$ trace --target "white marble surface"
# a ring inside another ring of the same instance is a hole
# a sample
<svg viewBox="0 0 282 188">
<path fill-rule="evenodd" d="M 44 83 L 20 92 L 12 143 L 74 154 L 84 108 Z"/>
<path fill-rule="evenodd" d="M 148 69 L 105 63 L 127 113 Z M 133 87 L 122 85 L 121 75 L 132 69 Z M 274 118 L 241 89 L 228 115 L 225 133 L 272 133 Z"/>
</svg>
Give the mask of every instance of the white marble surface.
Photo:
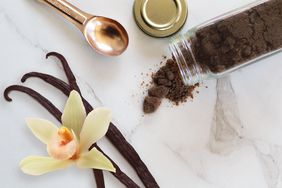
<svg viewBox="0 0 282 188">
<path fill-rule="evenodd" d="M 127 28 L 130 38 L 130 45 L 128 51 L 118 58 L 105 58 L 93 52 L 83 39 L 78 30 L 47 7 L 34 0 L 0 0 L 0 88 L 1 94 L 8 85 L 20 83 L 20 79 L 23 74 L 30 71 L 38 71 L 52 74 L 65 79 L 63 72 L 55 59 L 45 61 L 44 57 L 47 51 L 58 51 L 66 56 L 79 81 L 83 94 L 95 106 L 105 105 L 111 108 L 114 114 L 114 121 L 147 164 L 161 187 L 166 188 L 268 188 L 282 188 L 282 182 L 282 53 L 278 54 L 217 81 L 213 80 L 205 83 L 209 88 L 200 88 L 194 100 L 173 109 L 168 102 L 164 102 L 158 112 L 144 117 L 141 108 L 144 89 L 140 85 L 143 80 L 149 80 L 140 73 L 148 73 L 150 68 L 155 69 L 161 60 L 161 56 L 167 52 L 168 39 L 154 39 L 143 34 L 135 25 L 132 14 L 133 0 L 72 0 L 71 2 L 89 12 L 118 19 Z M 32 177 L 22 174 L 18 166 L 19 161 L 24 157 L 31 154 L 47 154 L 41 143 L 34 138 L 25 125 L 24 121 L 25 117 L 39 117 L 49 119 L 56 122 L 52 116 L 26 95 L 12 92 L 13 103 L 7 103 L 1 96 L 0 103 L 1 134 L 0 139 L 0 187 L 7 188 L 48 187 L 89 188 L 96 187 L 91 171 L 73 168 L 39 177 Z M 251 0 L 189 0 L 189 19 L 183 31 L 217 15 L 251 2 Z M 61 93 L 39 80 L 33 79 L 24 84 L 42 93 L 62 109 L 66 99 Z M 100 144 L 120 166 L 127 173 L 139 183 L 140 182 L 132 169 L 108 142 L 105 138 Z M 110 174 L 105 172 L 107 187 L 112 188 L 124 187 Z"/>
</svg>

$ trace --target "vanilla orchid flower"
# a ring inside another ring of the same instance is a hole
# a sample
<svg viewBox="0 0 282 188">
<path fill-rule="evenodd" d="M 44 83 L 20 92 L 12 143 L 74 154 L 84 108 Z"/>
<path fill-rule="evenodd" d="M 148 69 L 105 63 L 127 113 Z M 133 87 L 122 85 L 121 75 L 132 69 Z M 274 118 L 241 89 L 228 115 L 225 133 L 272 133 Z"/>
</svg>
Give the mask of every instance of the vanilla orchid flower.
<svg viewBox="0 0 282 188">
<path fill-rule="evenodd" d="M 20 164 L 20 167 L 23 172 L 30 175 L 40 175 L 57 170 L 66 168 L 73 164 L 80 168 L 88 168 L 104 170 L 115 172 L 115 169 L 110 160 L 94 147 L 90 152 L 89 149 L 93 143 L 95 143 L 105 135 L 108 129 L 111 119 L 111 111 L 105 108 L 98 108 L 94 110 L 87 115 L 81 98 L 79 93 L 75 91 L 72 91 L 67 101 L 62 117 L 62 126 L 59 128 L 52 123 L 46 120 L 33 118 L 27 119 L 27 124 L 35 136 L 47 146 L 47 151 L 50 157 L 34 156 L 30 156 L 22 160 Z"/>
</svg>

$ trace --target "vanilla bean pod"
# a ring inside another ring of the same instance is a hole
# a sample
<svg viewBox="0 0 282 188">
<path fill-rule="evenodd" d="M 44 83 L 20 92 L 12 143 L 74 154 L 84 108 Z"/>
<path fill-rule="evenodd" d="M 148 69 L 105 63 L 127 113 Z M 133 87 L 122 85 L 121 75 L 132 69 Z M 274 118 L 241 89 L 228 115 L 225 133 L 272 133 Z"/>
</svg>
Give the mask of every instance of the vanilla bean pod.
<svg viewBox="0 0 282 188">
<path fill-rule="evenodd" d="M 64 94 L 68 96 L 70 95 L 71 89 L 69 85 L 65 82 L 51 75 L 37 72 L 29 72 L 31 73 L 27 73 L 21 78 L 21 82 L 23 83 L 27 81 L 26 80 L 33 77 L 38 78 L 53 86 L 58 89 Z"/>
<path fill-rule="evenodd" d="M 12 91 L 17 91 L 25 93 L 33 98 L 38 102 L 46 109 L 60 122 L 61 122 L 61 118 L 62 114 L 60 110 L 58 110 L 56 106 L 55 106 L 47 99 L 37 92 L 30 88 L 23 86 L 17 85 L 13 85 L 9 87 L 4 91 L 4 97 L 7 101 L 11 101 L 13 100 L 9 97 L 9 93 Z M 126 187 L 131 188 L 138 188 L 140 187 L 123 172 L 120 169 L 114 161 L 108 156 L 97 146 L 95 146 L 98 150 L 104 154 L 112 163 L 116 169 L 116 173 L 112 173 L 115 177 L 121 181 Z"/>
<path fill-rule="evenodd" d="M 70 68 L 68 63 L 64 56 L 56 52 L 51 52 L 46 55 L 46 59 L 47 59 L 51 56 L 55 56 L 57 58 L 61 61 L 62 65 L 70 86 L 71 90 L 76 90 L 82 97 L 80 89 L 76 81 L 76 79 L 73 73 Z M 105 188 L 105 184 L 103 172 L 102 170 L 93 169 L 93 171 L 97 187 L 98 188 Z M 96 142 L 94 145 L 97 146 Z"/>
<path fill-rule="evenodd" d="M 97 145 L 93 144 L 90 148 L 91 150 L 94 146 L 95 147 L 109 159 L 112 163 L 116 169 L 116 173 L 113 173 L 113 175 L 117 176 L 120 181 L 125 185 L 126 185 L 127 188 L 140 188 L 134 181 L 129 178 L 126 174 L 121 171 L 121 170 L 111 158 L 100 149 Z"/>
<path fill-rule="evenodd" d="M 48 54 L 47 52 L 46 59 L 47 59 L 51 56 L 53 56 L 59 59 L 61 62 L 65 73 L 71 88 L 71 90 L 75 90 L 79 92 L 80 94 L 80 90 L 76 81 L 76 79 L 73 73 L 70 68 L 68 63 L 64 56 L 56 52 L 49 52 Z"/>
<path fill-rule="evenodd" d="M 116 126 L 112 123 L 111 123 L 109 127 L 109 129 L 106 135 L 107 137 L 110 141 L 130 164 L 135 170 L 146 188 L 157 188 L 159 187 L 154 178 L 151 174 L 146 166 L 139 156 L 135 149 L 128 143 L 122 134 Z M 71 90 L 67 83 L 53 76 L 46 74 L 35 72 L 25 74 L 22 78 L 22 82 L 25 82 L 28 78 L 32 77 L 36 77 L 41 79 L 60 90 L 61 91 L 66 95 L 68 96 L 71 91 Z M 94 108 L 83 98 L 82 97 L 87 113 L 91 112 Z"/>
<path fill-rule="evenodd" d="M 21 78 L 21 82 L 24 83 L 28 78 L 32 78 L 33 77 L 38 78 L 44 81 L 49 84 L 58 89 L 64 94 L 67 96 L 69 96 L 70 92 L 72 91 L 69 85 L 65 82 L 51 75 L 37 72 L 31 72 L 26 74 Z M 86 109 L 87 114 L 91 112 L 93 109 L 89 103 L 81 96 L 83 101 L 83 103 Z"/>
<path fill-rule="evenodd" d="M 34 90 L 24 86 L 16 85 L 12 85 L 5 89 L 4 93 L 4 97 L 7 101 L 11 102 L 13 100 L 9 97 L 9 93 L 12 91 L 17 91 L 25 93 L 34 99 L 38 102 L 50 113 L 58 120 L 60 121 L 61 117 L 61 112 L 48 100 L 40 94 L 34 91 Z"/>
</svg>

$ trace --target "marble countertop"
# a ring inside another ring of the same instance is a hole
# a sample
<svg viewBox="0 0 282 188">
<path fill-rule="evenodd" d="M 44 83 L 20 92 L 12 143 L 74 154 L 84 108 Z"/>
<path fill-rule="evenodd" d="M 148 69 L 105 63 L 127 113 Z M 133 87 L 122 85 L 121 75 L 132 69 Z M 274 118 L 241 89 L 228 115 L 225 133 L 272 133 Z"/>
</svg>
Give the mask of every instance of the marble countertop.
<svg viewBox="0 0 282 188">
<path fill-rule="evenodd" d="M 20 78 L 25 72 L 36 71 L 49 73 L 65 80 L 62 69 L 55 59 L 45 60 L 44 55 L 50 51 L 57 51 L 65 55 L 78 79 L 83 95 L 95 106 L 106 106 L 112 109 L 115 123 L 129 141 L 136 149 L 153 174 L 162 188 L 189 188 L 282 188 L 282 54 L 277 54 L 219 80 L 212 80 L 204 83 L 205 87 L 201 87 L 193 100 L 176 107 L 165 101 L 157 113 L 144 116 L 142 112 L 142 102 L 146 88 L 140 84 L 150 80 L 146 73 L 156 69 L 164 54 L 168 54 L 167 45 L 170 39 L 156 39 L 145 35 L 137 28 L 132 15 L 133 0 L 96 0 L 70 1 L 82 9 L 94 14 L 108 16 L 121 22 L 129 32 L 130 44 L 126 53 L 117 58 L 106 58 L 97 54 L 87 45 L 79 31 L 52 10 L 34 0 L 0 0 L 0 92 L 12 84 L 20 84 Z M 73 168 L 38 177 L 25 176 L 19 169 L 18 164 L 21 159 L 30 154 L 46 155 L 46 152 L 41 143 L 34 138 L 25 125 L 25 117 L 40 117 L 56 122 L 52 116 L 28 96 L 15 92 L 11 94 L 14 102 L 8 103 L 1 96 L 0 103 L 1 134 L 0 139 L 1 154 L 0 159 L 1 166 L 0 171 L 1 187 L 6 188 L 18 187 L 23 188 L 77 187 L 90 188 L 95 187 L 92 171 Z M 189 0 L 189 18 L 182 32 L 213 17 L 251 2 L 251 0 Z M 32 79 L 25 84 L 42 93 L 62 109 L 66 99 L 59 91 L 36 79 Z M 99 144 L 119 165 L 127 173 L 138 183 L 141 183 L 132 169 L 111 145 L 107 139 L 103 139 Z M 105 173 L 107 187 L 112 188 L 124 187 L 111 174 Z"/>
</svg>

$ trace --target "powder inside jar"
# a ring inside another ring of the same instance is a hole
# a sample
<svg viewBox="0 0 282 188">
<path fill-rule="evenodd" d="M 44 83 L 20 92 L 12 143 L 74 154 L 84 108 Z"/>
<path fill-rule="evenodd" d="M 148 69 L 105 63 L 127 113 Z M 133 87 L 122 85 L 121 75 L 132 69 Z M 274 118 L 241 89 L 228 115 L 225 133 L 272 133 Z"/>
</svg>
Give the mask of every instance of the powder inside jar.
<svg viewBox="0 0 282 188">
<path fill-rule="evenodd" d="M 196 58 L 197 62 L 206 67 L 214 73 L 220 73 L 231 68 L 245 63 L 255 58 L 273 51 L 277 50 L 282 47 L 282 0 L 270 0 L 237 14 L 214 23 L 208 26 L 201 28 L 197 31 L 195 36 L 192 40 L 192 49 Z"/>
</svg>

